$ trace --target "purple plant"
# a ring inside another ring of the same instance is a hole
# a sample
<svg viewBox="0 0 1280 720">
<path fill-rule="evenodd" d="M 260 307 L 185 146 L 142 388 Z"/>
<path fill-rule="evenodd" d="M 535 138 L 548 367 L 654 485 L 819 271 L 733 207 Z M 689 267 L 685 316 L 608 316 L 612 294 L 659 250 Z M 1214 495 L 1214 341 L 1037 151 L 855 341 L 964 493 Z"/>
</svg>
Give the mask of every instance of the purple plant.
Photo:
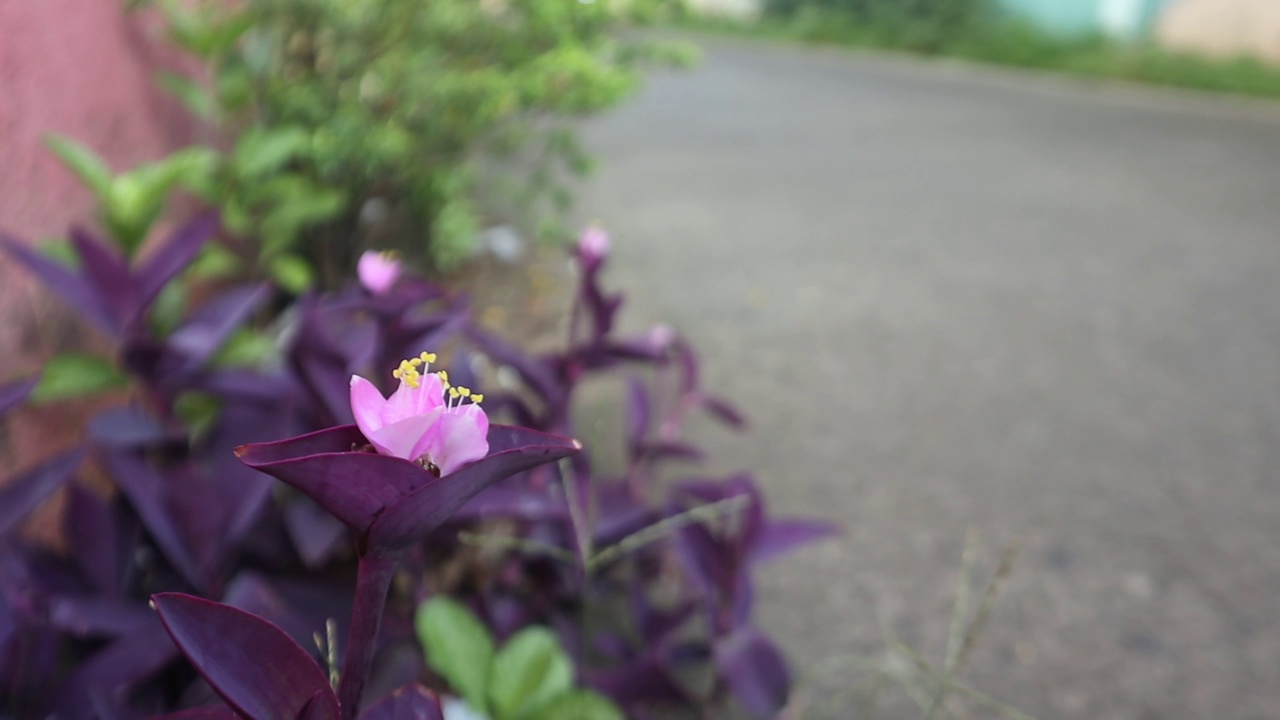
<svg viewBox="0 0 1280 720">
<path fill-rule="evenodd" d="M 786 701 L 789 684 L 783 656 L 751 622 L 751 573 L 758 563 L 834 531 L 824 523 L 771 520 L 749 475 L 657 483 L 703 453 L 683 437 L 684 420 L 695 410 L 738 428 L 744 421 L 729 403 L 702 390 L 691 344 L 663 325 L 637 337 L 618 338 L 614 323 L 623 301 L 600 284 L 610 242 L 602 231 L 589 231 L 573 252 L 581 272 L 565 350 L 531 357 L 469 321 L 465 304 L 378 254 L 361 261 L 358 284 L 332 293 L 306 295 L 271 312 L 271 288 L 253 284 L 224 288 L 174 322 L 156 322 L 159 292 L 179 277 L 216 225 L 205 217 L 180 229 L 145 262 L 129 265 L 105 243 L 73 233 L 78 266 L 68 267 L 6 239 L 5 248 L 116 344 L 112 365 L 128 380 L 128 401 L 89 420 L 83 446 L 42 463 L 0 486 L 0 704 L 9 718 L 117 716 L 181 712 L 183 717 L 225 717 L 230 710 L 251 717 L 357 717 L 419 717 L 436 717 L 433 696 L 413 683 L 429 679 L 413 631 L 414 604 L 433 593 L 451 592 L 470 604 L 501 639 L 533 624 L 552 628 L 578 664 L 578 676 L 640 719 L 682 709 L 707 716 L 735 703 L 757 717 L 772 717 Z M 629 368 L 625 466 L 608 472 L 574 442 L 574 398 L 584 379 Z M 65 552 L 51 551 L 14 532 L 19 521 L 59 487 L 67 488 L 62 517 Z M 229 338 L 266 327 L 275 353 L 248 365 L 223 358 Z M 496 387 L 492 378 L 476 378 L 477 355 L 516 374 L 518 386 L 487 393 L 483 412 L 463 385 Z M 323 643 L 331 671 L 341 664 L 336 690 L 305 648 L 320 627 L 336 642 Z M 451 347 L 455 378 L 429 373 L 424 348 Z M 0 387 L 0 409 L 20 403 L 36 385 L 30 380 Z M 109 493 L 75 475 L 86 457 L 115 487 Z M 474 558 L 473 544 L 498 548 Z"/>
<path fill-rule="evenodd" d="M 703 451 L 683 438 L 684 418 L 698 409 L 733 427 L 742 427 L 744 418 L 728 403 L 700 387 L 697 358 L 688 342 L 663 325 L 635 338 L 616 339 L 613 326 L 623 299 L 605 292 L 600 282 L 609 244 L 604 232 L 591 228 L 574 251 L 580 279 L 571 317 L 567 349 L 531 359 L 487 332 L 471 327 L 466 332 L 474 351 L 514 370 L 523 381 L 517 390 L 493 393 L 486 403 L 535 428 L 575 435 L 571 414 L 575 392 L 586 378 L 626 366 L 649 373 L 629 380 L 625 467 L 614 475 L 598 471 L 588 451 L 553 472 L 547 468 L 506 481 L 476 499 L 483 512 L 459 514 L 459 520 L 485 519 L 467 526 L 470 542 L 511 548 L 474 583 L 457 583 L 445 589 L 465 597 L 501 635 L 531 624 L 552 626 L 575 653 L 587 682 L 625 707 L 633 717 L 665 717 L 681 710 L 705 714 L 736 704 L 756 718 L 774 717 L 787 701 L 790 682 L 783 657 L 768 637 L 750 624 L 753 593 L 750 573 L 757 564 L 837 531 L 827 522 L 769 519 L 755 481 L 745 472 L 722 480 L 692 479 L 673 483 L 661 502 L 656 482 L 674 461 L 698 462 Z M 515 534 L 493 536 L 484 529 L 504 522 L 515 523 Z"/>
</svg>

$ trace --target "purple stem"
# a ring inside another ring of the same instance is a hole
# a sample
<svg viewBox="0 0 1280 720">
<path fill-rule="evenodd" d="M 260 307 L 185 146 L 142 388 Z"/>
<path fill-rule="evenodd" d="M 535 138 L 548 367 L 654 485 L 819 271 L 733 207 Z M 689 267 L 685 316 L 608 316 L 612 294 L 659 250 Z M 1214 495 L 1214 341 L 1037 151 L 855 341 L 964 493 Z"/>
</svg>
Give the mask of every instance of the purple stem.
<svg viewBox="0 0 1280 720">
<path fill-rule="evenodd" d="M 350 628 L 338 690 L 338 694 L 342 720 L 354 720 L 359 709 L 360 700 L 370 673 L 389 587 L 399 559 L 399 553 L 386 555 L 373 551 L 362 555 L 359 560 L 357 581 Z"/>
</svg>

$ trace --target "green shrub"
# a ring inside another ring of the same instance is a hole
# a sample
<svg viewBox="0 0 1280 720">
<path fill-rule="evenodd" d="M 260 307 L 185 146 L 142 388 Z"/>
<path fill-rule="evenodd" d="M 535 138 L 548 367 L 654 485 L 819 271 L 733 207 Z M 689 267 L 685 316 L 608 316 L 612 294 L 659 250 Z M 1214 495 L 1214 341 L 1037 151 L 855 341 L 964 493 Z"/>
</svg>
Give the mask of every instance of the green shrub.
<svg viewBox="0 0 1280 720">
<path fill-rule="evenodd" d="M 679 0 L 307 0 L 245 0 L 241 2 L 161 0 L 175 43 L 206 61 L 213 81 L 204 84 L 169 74 L 162 81 L 194 111 L 212 122 L 235 145 L 202 193 L 222 207 L 227 225 L 238 234 L 257 239 L 268 258 L 304 259 L 321 270 L 350 267 L 360 246 L 361 210 L 370 203 L 395 231 L 379 241 L 446 267 L 466 256 L 486 209 L 500 204 L 540 213 L 567 205 L 565 179 L 590 167 L 567 122 L 615 105 L 634 89 L 645 61 L 683 59 L 683 49 L 622 37 L 628 27 L 649 23 L 679 8 Z M 477 184 L 494 157 L 519 168 L 524 180 L 503 196 Z"/>
<path fill-rule="evenodd" d="M 766 0 L 765 11 L 767 16 L 789 19 L 795 24 L 797 34 L 808 39 L 828 41 L 856 34 L 867 44 L 900 47 L 920 52 L 938 52 L 956 38 L 969 34 L 992 20 L 994 7 L 990 0 Z"/>
</svg>

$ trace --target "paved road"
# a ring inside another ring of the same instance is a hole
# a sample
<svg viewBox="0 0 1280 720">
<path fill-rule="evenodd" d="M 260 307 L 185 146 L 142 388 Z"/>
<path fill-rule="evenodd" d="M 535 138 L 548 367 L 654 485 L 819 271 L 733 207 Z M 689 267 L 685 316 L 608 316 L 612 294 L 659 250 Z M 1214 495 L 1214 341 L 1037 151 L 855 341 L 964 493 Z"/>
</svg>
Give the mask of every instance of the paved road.
<svg viewBox="0 0 1280 720">
<path fill-rule="evenodd" d="M 980 539 L 980 573 L 991 573 L 1003 545 L 1017 538 L 1024 549 L 1005 596 L 965 673 L 965 680 L 1040 718 L 1280 718 L 1280 109 L 1216 99 L 833 52 L 714 40 L 700 70 L 656 78 L 638 101 L 588 127 L 588 141 L 603 155 L 602 171 L 581 198 L 583 212 L 608 224 L 617 236 L 613 280 L 632 291 L 631 321 L 674 320 L 706 350 L 709 383 L 745 404 L 756 424 L 747 439 L 704 430 L 723 467 L 750 466 L 765 479 L 776 509 L 839 518 L 848 534 L 772 569 L 764 579 L 762 618 L 783 637 L 798 667 L 851 653 L 878 653 L 881 620 L 935 659 L 941 657 L 966 530 Z M 815 717 L 850 717 L 819 707 L 858 676 L 847 668 L 808 686 Z M 876 717 L 910 717 L 900 696 Z"/>
</svg>

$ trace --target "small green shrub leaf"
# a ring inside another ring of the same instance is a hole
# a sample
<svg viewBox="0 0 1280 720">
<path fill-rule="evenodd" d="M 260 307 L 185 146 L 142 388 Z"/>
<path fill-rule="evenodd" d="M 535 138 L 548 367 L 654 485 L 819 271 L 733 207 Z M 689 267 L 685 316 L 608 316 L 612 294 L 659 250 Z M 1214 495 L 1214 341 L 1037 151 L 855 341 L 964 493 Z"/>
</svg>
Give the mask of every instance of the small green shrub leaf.
<svg viewBox="0 0 1280 720">
<path fill-rule="evenodd" d="M 275 171 L 308 149 L 310 144 L 309 134 L 295 126 L 272 130 L 253 128 L 246 132 L 238 139 L 233 154 L 233 161 L 237 174 L 244 179 L 258 178 Z"/>
<path fill-rule="evenodd" d="M 556 696 L 536 709 L 530 717 L 530 720 L 625 720 L 625 716 L 612 701 L 596 692 L 587 690 L 574 690 Z"/>
<path fill-rule="evenodd" d="M 208 121 L 214 120 L 217 114 L 217 106 L 215 100 L 205 89 L 191 79 L 171 71 L 162 71 L 156 77 L 157 84 L 175 97 L 192 113 L 203 120 Z"/>
<path fill-rule="evenodd" d="M 126 385 L 128 378 L 120 372 L 106 359 L 96 356 L 84 354 L 64 354 L 53 357 L 46 363 L 39 382 L 31 395 L 33 401 L 42 403 L 81 397 Z"/>
<path fill-rule="evenodd" d="M 301 257 L 290 254 L 282 254 L 275 257 L 270 261 L 269 272 L 272 279 L 285 290 L 295 294 L 299 294 L 310 288 L 314 282 L 312 267 Z"/>
<path fill-rule="evenodd" d="M 44 143 L 61 161 L 69 169 L 93 192 L 100 202 L 104 202 L 110 191 L 112 180 L 112 172 L 99 157 L 85 146 L 63 136 L 55 135 L 47 135 Z"/>
<path fill-rule="evenodd" d="M 222 402 L 217 396 L 210 393 L 195 391 L 188 391 L 180 394 L 175 400 L 174 406 L 175 412 L 189 430 L 192 436 L 197 438 L 205 436 L 215 423 L 221 410 Z"/>
<path fill-rule="evenodd" d="M 82 261 L 76 250 L 67 238 L 51 238 L 40 241 L 36 246 L 36 251 L 74 270 L 78 270 L 82 266 Z"/>
<path fill-rule="evenodd" d="M 555 635 L 547 628 L 531 627 L 517 633 L 496 655 L 493 662 L 489 687 L 490 706 L 494 720 L 519 720 L 530 717 L 530 713 L 544 703 L 572 688 L 573 679 L 573 665 L 561 647 Z"/>
<path fill-rule="evenodd" d="M 436 597 L 418 606 L 415 618 L 415 626 L 418 638 L 424 649 L 428 665 L 447 680 L 456 692 L 475 710 L 486 713 L 486 689 L 494 653 L 494 642 L 486 627 L 462 603 L 445 597 Z"/>
</svg>

